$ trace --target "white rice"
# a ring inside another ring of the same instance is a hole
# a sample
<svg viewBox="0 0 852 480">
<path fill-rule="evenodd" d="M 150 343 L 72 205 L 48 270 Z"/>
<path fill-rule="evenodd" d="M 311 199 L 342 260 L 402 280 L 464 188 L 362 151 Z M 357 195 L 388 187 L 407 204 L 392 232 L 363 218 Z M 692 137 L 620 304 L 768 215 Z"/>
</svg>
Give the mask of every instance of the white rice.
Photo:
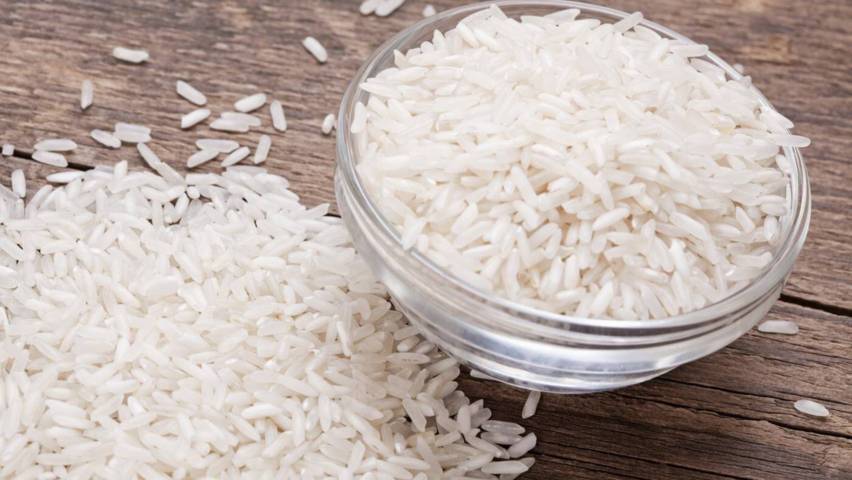
<svg viewBox="0 0 852 480">
<path fill-rule="evenodd" d="M 6 143 L 2 145 L 2 150 L 0 150 L 0 154 L 4 156 L 10 156 L 14 155 L 15 149 L 14 145 Z"/>
<path fill-rule="evenodd" d="M 246 124 L 241 122 L 237 122 L 232 120 L 228 120 L 221 118 L 219 118 L 210 123 L 210 128 L 216 130 L 230 132 L 241 133 L 245 133 L 249 131 L 250 127 Z"/>
<path fill-rule="evenodd" d="M 11 177 L 11 184 L 12 190 L 14 194 L 21 198 L 25 198 L 27 190 L 25 174 L 22 169 L 17 169 L 12 172 Z"/>
<path fill-rule="evenodd" d="M 81 93 L 80 104 L 81 110 L 85 110 L 90 107 L 93 103 L 94 93 L 94 88 L 93 83 L 90 79 L 86 79 L 82 81 L 81 89 Z"/>
<path fill-rule="evenodd" d="M 204 108 L 200 109 L 197 109 L 189 113 L 182 116 L 181 121 L 181 128 L 184 129 L 190 128 L 207 119 L 211 114 L 211 110 Z"/>
<path fill-rule="evenodd" d="M 242 98 L 234 103 L 234 108 L 239 112 L 245 113 L 253 111 L 263 106 L 266 102 L 267 96 L 263 93 L 258 93 Z"/>
<path fill-rule="evenodd" d="M 151 140 L 151 132 L 150 128 L 141 125 L 119 122 L 115 124 L 114 129 L 113 136 L 122 142 L 138 144 L 139 143 L 145 143 Z"/>
<path fill-rule="evenodd" d="M 373 13 L 376 9 L 379 4 L 380 4 L 385 0 L 364 0 L 359 7 L 359 12 L 363 15 L 369 15 Z"/>
<path fill-rule="evenodd" d="M 218 150 L 208 149 L 202 149 L 195 153 L 189 157 L 186 164 L 187 168 L 194 168 L 216 158 L 216 157 L 222 152 Z"/>
<path fill-rule="evenodd" d="M 459 365 L 432 346 L 414 353 L 399 350 L 401 342 L 419 338 L 415 332 L 398 341 L 393 334 L 409 327 L 402 315 L 392 310 L 382 287 L 353 248 L 341 220 L 325 216 L 328 205 L 307 209 L 287 187 L 288 182 L 257 167 L 231 167 L 223 175 L 193 174 L 175 179 L 165 163 L 155 163 L 163 178 L 144 171 L 128 171 L 126 161 L 111 168 L 61 172 L 49 178 L 68 185 L 59 186 L 6 225 L 8 243 L 0 243 L 0 301 L 12 370 L 2 384 L 3 476 L 11 478 L 52 478 L 53 473 L 130 478 L 412 478 L 491 478 L 487 472 L 517 472 L 532 466 L 532 459 L 493 461 L 509 454 L 471 432 L 460 435 L 444 400 L 451 397 L 464 404 L 470 420 L 491 415 L 480 400 L 472 403 L 454 387 Z M 37 289 L 20 289 L 23 282 L 41 286 Z M 0 195 L 0 203 L 17 201 Z"/>
<path fill-rule="evenodd" d="M 150 128 L 143 125 L 121 122 L 117 122 L 114 126 L 114 131 L 123 133 L 126 132 L 132 132 L 143 133 L 148 135 L 152 132 Z"/>
<path fill-rule="evenodd" d="M 522 409 L 522 413 L 521 417 L 525 419 L 529 418 L 535 415 L 539 402 L 541 398 L 541 392 L 537 391 L 530 391 L 530 392 L 524 404 Z"/>
<path fill-rule="evenodd" d="M 238 163 L 247 157 L 250 153 L 250 148 L 243 146 L 231 153 L 222 161 L 221 165 L 224 167 L 228 167 L 234 165 Z"/>
<path fill-rule="evenodd" d="M 328 59 L 328 55 L 327 51 L 323 45 L 316 39 L 313 37 L 309 36 L 303 39 L 302 44 L 307 51 L 320 63 L 325 63 Z"/>
<path fill-rule="evenodd" d="M 536 446 L 537 440 L 535 433 L 529 433 L 516 442 L 516 443 L 509 447 L 508 451 L 509 457 L 515 459 L 524 456 Z"/>
<path fill-rule="evenodd" d="M 321 127 L 321 130 L 324 135 L 329 135 L 334 128 L 336 122 L 336 118 L 334 114 L 329 114 L 324 117 Z"/>
<path fill-rule="evenodd" d="M 214 150 L 223 153 L 229 153 L 235 150 L 240 146 L 238 142 L 232 140 L 218 139 L 200 139 L 195 142 L 197 147 L 202 150 Z"/>
<path fill-rule="evenodd" d="M 428 4 L 423 8 L 422 12 L 422 16 L 427 18 L 433 16 L 437 13 L 435 8 L 432 4 Z"/>
<path fill-rule="evenodd" d="M 203 106 L 207 104 L 207 99 L 205 95 L 187 82 L 180 80 L 176 80 L 176 91 L 179 96 L 196 105 Z"/>
<path fill-rule="evenodd" d="M 489 463 L 482 468 L 482 473 L 493 474 L 518 474 L 526 472 L 528 469 L 527 465 L 519 461 L 510 460 L 508 461 L 500 461 Z"/>
<path fill-rule="evenodd" d="M 267 135 L 261 135 L 255 150 L 255 154 L 253 158 L 253 164 L 259 164 L 263 162 L 267 159 L 271 146 L 271 138 Z"/>
<path fill-rule="evenodd" d="M 45 139 L 35 144 L 34 149 L 36 150 L 52 152 L 64 152 L 71 151 L 77 148 L 77 144 L 72 140 L 64 138 L 56 138 L 52 139 Z"/>
<path fill-rule="evenodd" d="M 46 180 L 51 183 L 65 184 L 83 176 L 84 172 L 76 170 L 70 170 L 68 171 L 58 172 L 47 175 Z"/>
<path fill-rule="evenodd" d="M 106 131 L 97 129 L 93 129 L 90 133 L 90 137 L 100 144 L 113 149 L 119 148 L 121 145 L 121 141 L 111 133 Z"/>
<path fill-rule="evenodd" d="M 405 0 L 384 0 L 375 7 L 374 14 L 380 17 L 388 16 L 398 9 L 404 4 Z"/>
<path fill-rule="evenodd" d="M 830 416 L 829 410 L 823 405 L 815 401 L 806 399 L 802 399 L 794 402 L 794 408 L 801 413 L 818 418 L 826 418 Z"/>
<path fill-rule="evenodd" d="M 707 52 L 706 46 L 664 40 L 633 29 L 643 20 L 638 12 L 614 24 L 598 24 L 572 14 L 512 19 L 493 6 L 395 58 L 395 64 L 360 85 L 370 99 L 354 108 L 351 128 L 358 151 L 358 173 L 371 199 L 397 230 L 405 248 L 414 248 L 470 285 L 533 308 L 580 317 L 627 319 L 661 318 L 682 314 L 719 301 L 745 286 L 771 264 L 791 207 L 787 174 L 777 165 L 790 164 L 780 147 L 807 145 L 808 139 L 785 132 L 793 124 L 766 106 L 749 82 L 732 80 L 699 56 Z"/>
<path fill-rule="evenodd" d="M 250 127 L 258 127 L 262 125 L 261 119 L 253 115 L 239 112 L 223 112 L 220 117 L 226 120 L 244 124 Z"/>
<path fill-rule="evenodd" d="M 775 320 L 771 320 L 761 323 L 758 327 L 758 331 L 765 333 L 783 334 L 790 335 L 794 335 L 799 332 L 799 328 L 797 324 L 791 321 Z"/>
<path fill-rule="evenodd" d="M 32 155 L 32 159 L 38 162 L 53 166 L 65 168 L 69 165 L 66 159 L 63 154 L 48 151 L 36 150 Z"/>
<path fill-rule="evenodd" d="M 139 49 L 130 49 L 123 47 L 115 47 L 112 52 L 112 55 L 117 59 L 125 62 L 137 64 L 145 62 L 149 59 L 149 55 L 147 51 Z"/>
<path fill-rule="evenodd" d="M 275 100 L 270 103 L 270 113 L 272 120 L 273 127 L 277 130 L 283 132 L 287 130 L 287 123 L 286 116 L 281 103 L 277 100 Z"/>
<path fill-rule="evenodd" d="M 149 167 L 154 168 L 158 164 L 162 163 L 159 157 L 144 143 L 138 143 L 136 146 L 139 153 L 142 158 Z"/>
</svg>

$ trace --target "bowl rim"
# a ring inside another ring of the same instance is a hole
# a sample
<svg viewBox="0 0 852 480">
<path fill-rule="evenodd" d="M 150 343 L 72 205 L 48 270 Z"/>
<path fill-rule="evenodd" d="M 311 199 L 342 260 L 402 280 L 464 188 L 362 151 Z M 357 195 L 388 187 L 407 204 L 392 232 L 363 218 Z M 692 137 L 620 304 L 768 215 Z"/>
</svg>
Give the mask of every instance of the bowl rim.
<svg viewBox="0 0 852 480">
<path fill-rule="evenodd" d="M 435 275 L 448 285 L 480 302 L 497 308 L 517 318 L 537 324 L 544 322 L 566 326 L 572 325 L 618 331 L 667 329 L 699 326 L 746 307 L 757 298 L 761 298 L 789 274 L 805 240 L 809 226 L 811 204 L 810 187 L 805 163 L 798 147 L 783 147 L 784 154 L 792 160 L 788 175 L 793 211 L 789 213 L 781 232 L 785 237 L 778 246 L 769 265 L 746 286 L 718 300 L 699 309 L 668 317 L 629 320 L 583 317 L 565 315 L 523 304 L 474 286 L 439 266 L 425 255 L 414 248 L 403 251 L 431 274 Z M 632 13 L 591 3 L 569 0 L 493 0 L 452 8 L 423 19 L 397 33 L 372 52 L 359 69 L 345 91 L 339 110 L 337 122 L 337 174 L 342 175 L 357 204 L 378 228 L 379 233 L 402 250 L 400 233 L 387 220 L 370 198 L 357 171 L 357 154 L 349 127 L 355 103 L 362 91 L 360 85 L 373 70 L 378 62 L 390 55 L 415 33 L 448 18 L 466 16 L 492 7 L 553 7 L 557 9 L 580 9 L 580 14 L 591 13 L 621 19 Z M 673 39 L 693 44 L 698 43 L 681 34 L 643 17 L 639 24 Z M 720 57 L 711 51 L 701 57 L 719 67 L 733 80 L 741 80 L 745 77 Z M 770 108 L 775 109 L 761 91 L 752 85 L 761 103 Z"/>
</svg>

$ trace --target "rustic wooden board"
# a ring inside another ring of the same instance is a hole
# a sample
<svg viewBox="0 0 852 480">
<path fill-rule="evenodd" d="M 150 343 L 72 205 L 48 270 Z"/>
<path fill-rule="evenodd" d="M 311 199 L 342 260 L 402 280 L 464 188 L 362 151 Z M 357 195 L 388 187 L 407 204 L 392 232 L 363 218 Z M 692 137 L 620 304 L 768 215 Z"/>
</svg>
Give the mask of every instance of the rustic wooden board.
<svg viewBox="0 0 852 480">
<path fill-rule="evenodd" d="M 546 396 L 537 416 L 524 423 L 539 435 L 536 466 L 526 478 L 631 479 L 852 479 L 852 243 L 852 168 L 847 157 L 852 148 L 852 61 L 844 51 L 852 42 L 852 3 L 842 0 L 816 3 L 787 0 L 727 0 L 688 5 L 678 0 L 613 0 L 608 5 L 625 10 L 641 9 L 649 17 L 706 44 L 728 61 L 741 63 L 775 105 L 797 123 L 797 131 L 815 140 L 805 152 L 811 178 L 814 211 L 809 239 L 781 300 L 769 316 L 797 321 L 803 332 L 793 338 L 752 333 L 721 352 L 643 385 L 608 394 L 573 397 Z M 260 133 L 273 135 L 273 149 L 266 167 L 288 177 L 307 203 L 333 202 L 334 138 L 320 135 L 319 126 L 325 114 L 336 111 L 342 92 L 362 61 L 384 39 L 420 18 L 424 1 L 412 0 L 388 19 L 357 15 L 358 0 L 266 2 L 188 2 L 113 0 L 106 2 L 71 0 L 40 2 L 0 0 L 0 141 L 18 145 L 18 158 L 0 158 L 0 181 L 7 185 L 13 168 L 24 168 L 33 193 L 45 174 L 55 170 L 29 161 L 30 147 L 40 138 L 69 135 L 81 145 L 69 158 L 77 169 L 128 159 L 135 168 L 145 168 L 132 146 L 113 152 L 97 145 L 86 134 L 93 128 L 109 129 L 116 121 L 138 122 L 154 127 L 152 148 L 166 161 L 179 168 L 193 151 L 193 140 L 209 136 L 234 138 L 253 147 Z M 174 93 L 174 81 L 185 78 L 208 95 L 211 111 L 225 111 L 239 97 L 261 90 L 284 103 L 290 129 L 284 134 L 273 131 L 264 109 L 264 127 L 245 135 L 224 135 L 200 126 L 186 132 L 178 129 L 179 117 L 194 108 Z M 484 397 L 500 418 L 517 418 L 525 395 L 510 387 L 466 378 L 462 384 L 474 396 Z M 822 400 L 834 414 L 823 422 L 796 414 L 791 404 L 801 396 Z M 140 66 L 121 64 L 109 55 L 113 45 L 147 48 L 152 61 Z M 314 34 L 329 49 L 330 61 L 319 66 L 300 46 L 302 37 Z M 79 87 L 85 77 L 95 81 L 95 106 L 80 114 Z M 457 0 L 433 0 L 439 10 L 463 3 Z M 214 164 L 199 170 L 218 171 Z"/>
</svg>

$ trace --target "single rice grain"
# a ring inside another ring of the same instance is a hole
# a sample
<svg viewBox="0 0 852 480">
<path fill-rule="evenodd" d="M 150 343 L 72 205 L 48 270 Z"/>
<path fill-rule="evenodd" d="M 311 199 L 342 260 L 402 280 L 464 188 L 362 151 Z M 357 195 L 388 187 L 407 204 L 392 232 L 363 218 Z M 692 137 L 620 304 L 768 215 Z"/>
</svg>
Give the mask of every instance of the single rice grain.
<svg viewBox="0 0 852 480">
<path fill-rule="evenodd" d="M 523 406 L 522 411 L 522 418 L 525 419 L 532 417 L 536 412 L 539 402 L 541 398 L 541 392 L 537 391 L 531 391 L 528 396 Z"/>
<path fill-rule="evenodd" d="M 62 154 L 58 153 L 39 150 L 36 150 L 32 155 L 33 159 L 41 163 L 49 165 L 63 168 L 68 166 L 68 163 L 66 159 Z"/>
<path fill-rule="evenodd" d="M 193 168 L 203 164 L 217 157 L 221 153 L 219 150 L 207 149 L 202 149 L 189 157 L 186 164 L 188 168 Z"/>
<path fill-rule="evenodd" d="M 797 324 L 791 321 L 777 320 L 769 320 L 762 323 L 758 326 L 758 331 L 765 333 L 783 334 L 790 335 L 794 335 L 799 332 L 799 328 Z"/>
<path fill-rule="evenodd" d="M 54 152 L 64 152 L 71 151 L 77 148 L 77 144 L 72 140 L 64 138 L 55 138 L 51 139 L 47 139 L 37 142 L 34 147 L 35 150 Z"/>
<path fill-rule="evenodd" d="M 203 108 L 192 111 L 182 116 L 181 121 L 181 128 L 186 129 L 196 125 L 201 122 L 202 122 L 210 116 L 211 112 L 209 109 Z"/>
<path fill-rule="evenodd" d="M 325 63 L 328 59 L 328 54 L 325 48 L 318 40 L 311 36 L 307 36 L 309 37 L 304 38 L 302 43 L 305 49 L 320 63 Z"/>
<path fill-rule="evenodd" d="M 23 198 L 26 196 L 27 189 L 25 175 L 22 169 L 17 169 L 12 172 L 11 177 L 11 182 L 12 190 L 18 197 Z"/>
<path fill-rule="evenodd" d="M 93 129 L 90 133 L 90 137 L 100 144 L 105 146 L 111 148 L 115 149 L 121 147 L 121 140 L 120 140 L 110 132 L 102 130 L 97 129 Z"/>
<path fill-rule="evenodd" d="M 228 167 L 234 165 L 238 163 L 244 159 L 249 155 L 250 151 L 248 147 L 243 146 L 228 155 L 220 164 L 224 167 Z"/>
<path fill-rule="evenodd" d="M 285 113 L 282 104 L 277 100 L 275 100 L 270 103 L 270 113 L 272 120 L 273 127 L 278 131 L 283 132 L 287 130 L 287 122 Z"/>
<path fill-rule="evenodd" d="M 823 405 L 815 401 L 807 399 L 802 399 L 795 402 L 794 408 L 801 413 L 811 416 L 821 418 L 826 418 L 830 416 L 829 410 Z"/>
<path fill-rule="evenodd" d="M 81 86 L 81 91 L 80 104 L 81 110 L 85 110 L 90 107 L 93 103 L 94 93 L 94 89 L 93 82 L 88 79 L 84 79 Z"/>
<path fill-rule="evenodd" d="M 271 146 L 271 138 L 267 135 L 261 135 L 255 150 L 255 154 L 253 158 L 253 164 L 259 164 L 263 162 L 267 159 Z"/>
<path fill-rule="evenodd" d="M 179 96 L 196 105 L 203 106 L 207 104 L 207 99 L 205 95 L 190 84 L 182 80 L 176 80 L 176 91 Z"/>
<path fill-rule="evenodd" d="M 123 47 L 115 47 L 112 52 L 112 54 L 115 58 L 124 62 L 138 64 L 145 62 L 149 59 L 149 55 L 147 51 L 140 49 L 131 49 Z"/>
<path fill-rule="evenodd" d="M 245 113 L 253 111 L 263 106 L 266 102 L 267 98 L 264 93 L 258 93 L 240 99 L 234 103 L 234 108 L 239 112 Z"/>
<path fill-rule="evenodd" d="M 321 130 L 324 135 L 329 135 L 335 126 L 336 119 L 334 114 L 327 114 L 322 121 Z"/>
<path fill-rule="evenodd" d="M 229 153 L 240 147 L 239 143 L 233 140 L 217 139 L 200 139 L 195 142 L 197 147 L 202 150 L 214 150 L 223 153 Z"/>
</svg>

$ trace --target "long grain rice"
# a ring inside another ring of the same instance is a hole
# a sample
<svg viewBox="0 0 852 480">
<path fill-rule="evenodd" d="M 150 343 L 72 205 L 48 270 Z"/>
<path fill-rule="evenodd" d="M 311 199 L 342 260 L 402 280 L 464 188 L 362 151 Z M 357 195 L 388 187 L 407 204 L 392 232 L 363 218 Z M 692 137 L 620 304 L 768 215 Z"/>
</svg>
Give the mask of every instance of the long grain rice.
<svg viewBox="0 0 852 480">
<path fill-rule="evenodd" d="M 359 85 L 370 98 L 355 105 L 350 127 L 357 150 L 358 174 L 372 201 L 397 230 L 404 248 L 414 248 L 465 283 L 533 308 L 580 317 L 631 319 L 661 318 L 681 314 L 713 304 L 745 286 L 773 263 L 792 206 L 787 191 L 791 161 L 781 147 L 805 147 L 809 140 L 786 132 L 793 124 L 766 105 L 748 81 L 730 78 L 706 60 L 707 47 L 648 35 L 639 12 L 610 25 L 578 17 L 578 9 L 555 15 L 512 19 L 492 5 L 407 52 L 396 54 L 393 65 Z M 535 82 L 522 73 L 534 71 Z"/>
<path fill-rule="evenodd" d="M 149 59 L 149 55 L 147 51 L 139 49 L 130 49 L 123 47 L 115 47 L 112 52 L 112 55 L 119 60 L 130 63 L 137 64 L 145 62 Z"/>
<path fill-rule="evenodd" d="M 32 159 L 45 164 L 49 165 L 63 168 L 68 166 L 68 163 L 66 159 L 62 154 L 58 153 L 39 150 L 36 150 L 32 155 Z"/>
<path fill-rule="evenodd" d="M 269 154 L 271 146 L 271 138 L 267 135 L 261 135 L 255 150 L 255 154 L 253 158 L 253 164 L 259 164 L 265 161 Z"/>
<path fill-rule="evenodd" d="M 250 148 L 243 146 L 228 155 L 221 163 L 223 167 L 228 167 L 234 165 L 238 163 L 247 157 L 250 153 Z"/>
<path fill-rule="evenodd" d="M 9 478 L 52 478 L 53 472 L 144 478 L 377 478 L 490 478 L 488 472 L 517 472 L 532 465 L 532 459 L 493 462 L 509 453 L 478 436 L 477 426 L 465 434 L 438 430 L 449 424 L 447 398 L 458 399 L 472 424 L 495 429 L 517 429 L 492 420 L 482 401 L 472 403 L 454 386 L 459 366 L 426 341 L 413 352 L 400 352 L 401 342 L 420 337 L 391 306 L 384 290 L 354 250 L 341 219 L 325 216 L 328 205 L 307 209 L 287 187 L 288 182 L 257 167 L 231 167 L 223 175 L 191 174 L 183 178 L 164 163 L 146 158 L 163 177 L 144 171 L 128 171 L 126 162 L 87 171 L 63 171 L 47 178 L 60 184 L 12 218 L 0 240 L 0 299 L 7 343 L 21 347 L 12 352 L 12 374 L 6 376 L 0 417 L 4 435 L 2 471 Z M 20 290 L 17 282 L 5 282 L 6 271 L 27 276 L 45 288 Z M 17 202 L 0 189 L 0 203 Z M 395 392 L 397 385 L 412 385 L 413 391 Z M 431 390 L 425 386 L 437 384 L 453 387 Z M 38 455 L 18 455 L 27 447 Z"/>
<path fill-rule="evenodd" d="M 829 410 L 823 405 L 815 401 L 807 399 L 802 399 L 794 402 L 794 408 L 801 413 L 818 418 L 826 418 L 830 416 Z"/>
<path fill-rule="evenodd" d="M 93 103 L 94 95 L 94 89 L 93 82 L 88 79 L 84 79 L 81 86 L 81 91 L 80 104 L 81 110 L 85 110 L 90 107 Z"/>
<path fill-rule="evenodd" d="M 207 104 L 207 99 L 205 95 L 190 84 L 182 80 L 176 80 L 176 91 L 179 96 L 196 105 L 203 106 Z"/>
<path fill-rule="evenodd" d="M 210 116 L 211 112 L 209 109 L 198 109 L 182 116 L 181 121 L 181 128 L 184 129 L 190 128 L 205 120 Z"/>
<path fill-rule="evenodd" d="M 113 149 L 121 147 L 121 141 L 111 133 L 107 131 L 97 129 L 93 129 L 90 133 L 90 137 L 100 144 Z"/>
<path fill-rule="evenodd" d="M 263 106 L 266 102 L 267 96 L 263 93 L 258 93 L 240 99 L 234 103 L 234 108 L 239 112 L 245 113 L 253 111 Z"/>
<path fill-rule="evenodd" d="M 327 51 L 323 45 L 316 39 L 313 37 L 309 36 L 303 39 L 302 44 L 307 51 L 320 63 L 325 63 L 328 59 L 328 55 Z"/>
<path fill-rule="evenodd" d="M 18 197 L 23 198 L 26 196 L 27 188 L 26 183 L 26 179 L 23 170 L 19 169 L 15 169 L 11 175 L 11 182 L 12 190 Z"/>
<path fill-rule="evenodd" d="M 275 100 L 270 103 L 270 113 L 272 120 L 273 127 L 277 130 L 283 132 L 287 130 L 287 123 L 286 116 L 281 103 L 277 100 Z"/>
<path fill-rule="evenodd" d="M 77 148 L 77 144 L 73 140 L 62 138 L 57 138 L 53 139 L 47 139 L 37 142 L 33 148 L 36 150 L 52 152 L 64 152 L 71 151 Z"/>
</svg>

